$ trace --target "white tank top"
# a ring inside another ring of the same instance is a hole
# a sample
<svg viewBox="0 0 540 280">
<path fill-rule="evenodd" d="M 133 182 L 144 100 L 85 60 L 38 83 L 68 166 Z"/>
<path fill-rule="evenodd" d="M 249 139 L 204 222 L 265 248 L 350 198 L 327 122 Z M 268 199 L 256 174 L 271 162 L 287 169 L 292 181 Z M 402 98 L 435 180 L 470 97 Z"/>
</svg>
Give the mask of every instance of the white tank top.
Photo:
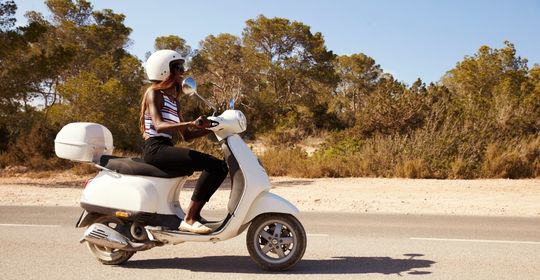
<svg viewBox="0 0 540 280">
<path fill-rule="evenodd" d="M 180 121 L 178 114 L 177 104 L 175 100 L 171 100 L 166 94 L 162 94 L 163 98 L 163 106 L 161 109 L 161 113 L 162 119 L 166 122 L 179 123 Z M 172 135 L 165 133 L 158 133 L 155 128 L 154 124 L 153 124 L 151 116 L 146 109 L 144 116 L 145 133 L 151 137 L 159 137 L 159 136 L 163 137 L 172 138 Z"/>
</svg>

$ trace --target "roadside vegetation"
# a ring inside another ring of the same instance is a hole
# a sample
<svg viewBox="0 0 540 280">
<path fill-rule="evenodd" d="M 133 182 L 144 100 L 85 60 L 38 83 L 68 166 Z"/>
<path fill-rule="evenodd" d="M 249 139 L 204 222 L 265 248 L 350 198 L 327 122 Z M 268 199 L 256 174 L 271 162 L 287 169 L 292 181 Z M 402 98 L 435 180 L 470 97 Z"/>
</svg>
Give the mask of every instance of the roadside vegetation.
<svg viewBox="0 0 540 280">
<path fill-rule="evenodd" d="M 190 57 L 190 74 L 199 82 L 199 93 L 215 103 L 220 112 L 228 108 L 229 100 L 234 99 L 237 108 L 245 113 L 248 119 L 248 128 L 243 137 L 253 142 L 262 143 L 261 160 L 270 175 L 285 175 L 303 177 L 344 177 L 355 176 L 423 178 L 531 178 L 540 176 L 540 65 L 529 66 L 527 60 L 519 56 L 515 46 L 508 41 L 499 49 L 481 45 L 475 54 L 468 54 L 435 83 L 425 84 L 420 78 L 409 86 L 387 72 L 370 57 L 360 52 L 350 55 L 337 55 L 326 48 L 323 35 L 303 23 L 281 18 L 267 18 L 263 15 L 247 21 L 241 37 L 228 34 L 208 35 L 195 50 L 180 37 L 172 35 L 155 38 L 155 49 L 174 49 Z M 147 86 L 141 60 L 126 51 L 132 29 L 124 24 L 125 16 L 110 10 L 95 11 L 89 1 L 47 0 L 50 16 L 27 11 L 28 25 L 17 27 L 14 15 L 17 5 L 12 1 L 0 0 L 0 167 L 7 173 L 19 171 L 50 171 L 73 168 L 82 174 L 92 170 L 54 157 L 54 137 L 63 125 L 76 121 L 95 122 L 107 126 L 113 133 L 117 153 L 132 156 L 139 154 L 142 142 L 138 129 L 140 99 Z M 197 100 L 181 97 L 185 117 L 189 119 L 212 113 Z M 211 138 L 196 142 L 180 144 L 220 155 L 219 146 Z M 313 151 L 307 151 L 302 144 L 309 138 L 319 138 L 322 143 Z"/>
</svg>

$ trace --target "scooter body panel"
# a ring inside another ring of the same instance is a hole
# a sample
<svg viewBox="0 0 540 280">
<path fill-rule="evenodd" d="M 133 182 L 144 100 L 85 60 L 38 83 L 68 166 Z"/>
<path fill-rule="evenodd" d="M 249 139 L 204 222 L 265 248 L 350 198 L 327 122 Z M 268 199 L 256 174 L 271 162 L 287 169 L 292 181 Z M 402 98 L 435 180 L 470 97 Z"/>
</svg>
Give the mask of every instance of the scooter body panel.
<svg viewBox="0 0 540 280">
<path fill-rule="evenodd" d="M 239 135 L 235 134 L 227 138 L 227 141 L 229 148 L 234 155 L 246 180 L 246 186 L 249 186 L 248 191 L 252 193 L 259 193 L 265 190 L 269 190 L 271 187 L 269 177 L 256 156 L 246 143 L 243 140 Z"/>
<path fill-rule="evenodd" d="M 185 177 L 171 178 L 163 178 L 149 177 L 126 175 L 104 170 L 88 183 L 82 194 L 80 202 L 106 208 L 121 209 L 129 211 L 153 213 L 169 215 L 174 214 L 183 216 L 180 207 L 174 204 L 176 189 L 183 180 L 185 181 Z"/>
<path fill-rule="evenodd" d="M 229 223 L 222 232 L 218 233 L 215 237 L 222 241 L 236 236 L 241 233 L 244 224 L 243 221 L 248 212 L 253 200 L 261 193 L 266 192 L 271 188 L 270 181 L 266 172 L 253 152 L 241 138 L 239 135 L 235 134 L 226 138 L 229 149 L 236 159 L 243 175 L 244 183 L 244 191 Z"/>
<path fill-rule="evenodd" d="M 278 195 L 268 192 L 262 192 L 253 202 L 249 208 L 249 210 L 244 219 L 243 225 L 250 222 L 256 217 L 261 214 L 268 213 L 281 213 L 290 214 L 296 216 L 299 212 L 298 208 L 288 201 Z"/>
</svg>

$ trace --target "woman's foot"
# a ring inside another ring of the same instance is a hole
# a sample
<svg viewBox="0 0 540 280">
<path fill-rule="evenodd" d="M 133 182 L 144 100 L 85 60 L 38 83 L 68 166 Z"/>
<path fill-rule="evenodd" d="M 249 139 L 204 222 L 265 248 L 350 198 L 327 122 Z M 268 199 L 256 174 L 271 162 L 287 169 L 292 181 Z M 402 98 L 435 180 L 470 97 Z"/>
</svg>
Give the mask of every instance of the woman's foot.
<svg viewBox="0 0 540 280">
<path fill-rule="evenodd" d="M 201 234 L 207 234 L 212 232 L 212 229 L 204 225 L 200 222 L 202 218 L 200 214 L 203 207 L 206 202 L 204 201 L 194 201 L 192 200 L 188 208 L 186 215 L 180 225 L 179 230 L 191 232 Z"/>
<path fill-rule="evenodd" d="M 191 225 L 186 221 L 182 221 L 179 227 L 179 230 L 182 231 L 190 232 L 200 234 L 208 234 L 212 232 L 212 229 L 202 224 L 198 221 L 194 221 Z"/>
</svg>

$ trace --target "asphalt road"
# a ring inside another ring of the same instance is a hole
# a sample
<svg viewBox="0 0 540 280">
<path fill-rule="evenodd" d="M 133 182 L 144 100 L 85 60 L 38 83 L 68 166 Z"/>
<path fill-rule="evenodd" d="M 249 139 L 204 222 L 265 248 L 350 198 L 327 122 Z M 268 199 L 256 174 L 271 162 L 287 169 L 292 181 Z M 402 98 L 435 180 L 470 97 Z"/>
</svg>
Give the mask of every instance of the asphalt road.
<svg viewBox="0 0 540 280">
<path fill-rule="evenodd" d="M 275 273 L 260 271 L 251 260 L 245 245 L 245 234 L 233 239 L 218 243 L 186 243 L 174 246 L 164 246 L 136 254 L 124 266 L 105 266 L 98 263 L 82 244 L 78 242 L 84 230 L 73 228 L 80 212 L 79 208 L 55 207 L 0 207 L 0 279 L 219 279 L 444 279 L 540 279 L 540 218 L 512 218 L 391 215 L 324 213 L 303 213 L 300 218 L 308 233 L 308 247 L 302 261 L 290 271 Z M 221 213 L 205 213 L 209 217 L 219 217 Z"/>
</svg>

